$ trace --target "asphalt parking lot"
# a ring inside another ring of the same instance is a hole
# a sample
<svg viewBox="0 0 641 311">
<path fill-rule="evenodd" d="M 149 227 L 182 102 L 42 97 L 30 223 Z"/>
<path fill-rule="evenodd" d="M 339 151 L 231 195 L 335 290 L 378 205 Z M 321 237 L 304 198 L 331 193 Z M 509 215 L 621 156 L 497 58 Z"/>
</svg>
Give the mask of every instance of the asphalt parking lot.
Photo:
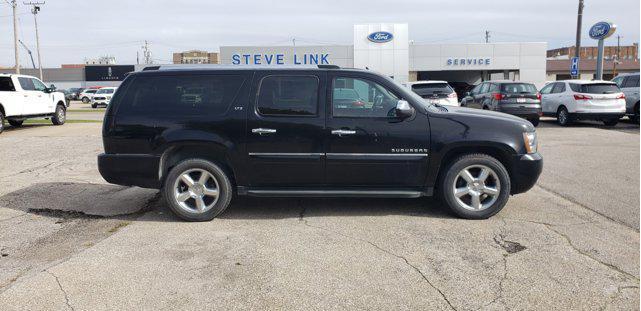
<svg viewBox="0 0 641 311">
<path fill-rule="evenodd" d="M 208 309 L 252 309 L 503 310 L 508 309 L 571 310 L 630 310 L 639 309 L 639 126 L 625 121 L 612 129 L 588 122 L 563 129 L 549 119 L 538 128 L 541 152 L 546 164 L 538 184 L 530 192 L 512 197 L 505 209 L 490 220 L 472 221 L 455 218 L 440 204 L 430 199 L 395 200 L 387 199 L 237 199 L 221 217 L 206 223 L 183 223 L 171 214 L 154 190 L 113 186 L 103 181 L 96 168 L 96 155 L 102 151 L 99 122 L 70 123 L 63 126 L 29 125 L 19 129 L 9 129 L 0 136 L 0 306 L 5 310 Z M 77 112 L 68 118 L 82 120 L 86 112 Z"/>
</svg>

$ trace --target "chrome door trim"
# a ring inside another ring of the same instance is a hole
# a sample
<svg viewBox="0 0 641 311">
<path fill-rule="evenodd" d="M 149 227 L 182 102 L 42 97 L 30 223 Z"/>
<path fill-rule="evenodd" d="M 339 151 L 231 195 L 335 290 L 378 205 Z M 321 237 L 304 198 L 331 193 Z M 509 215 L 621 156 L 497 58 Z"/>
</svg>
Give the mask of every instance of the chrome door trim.
<svg viewBox="0 0 641 311">
<path fill-rule="evenodd" d="M 428 157 L 428 153 L 326 153 L 326 156 L 335 156 L 360 157 Z"/>
<path fill-rule="evenodd" d="M 424 192 L 418 191 L 392 190 L 279 190 L 275 189 L 271 190 L 253 189 L 247 189 L 246 194 L 250 196 L 265 197 L 296 197 L 300 196 L 307 197 L 368 197 L 391 198 L 416 198 L 428 195 Z"/>
<path fill-rule="evenodd" d="M 249 153 L 249 156 L 321 156 L 326 155 L 323 153 Z"/>
</svg>

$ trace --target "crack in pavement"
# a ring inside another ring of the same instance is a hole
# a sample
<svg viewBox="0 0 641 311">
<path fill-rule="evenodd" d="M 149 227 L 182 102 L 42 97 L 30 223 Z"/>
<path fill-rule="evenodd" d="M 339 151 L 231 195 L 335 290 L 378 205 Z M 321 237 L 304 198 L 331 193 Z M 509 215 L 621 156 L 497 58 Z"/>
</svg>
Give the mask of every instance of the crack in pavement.
<svg viewBox="0 0 641 311">
<path fill-rule="evenodd" d="M 537 183 L 536 186 L 544 191 L 560 197 L 568 201 L 581 207 L 591 211 L 609 220 L 621 225 L 639 232 L 639 229 L 633 227 L 621 221 L 615 219 L 601 212 L 591 208 L 584 204 L 570 197 L 563 194 L 541 185 L 540 183 Z"/>
<path fill-rule="evenodd" d="M 73 311 L 75 311 L 74 307 L 70 304 L 68 293 L 65 290 L 61 284 L 59 279 L 55 274 L 48 270 L 43 270 L 55 278 L 56 281 L 60 290 L 63 292 L 65 300 L 67 307 Z"/>
<path fill-rule="evenodd" d="M 299 221 L 303 222 L 304 225 L 313 228 L 321 230 L 337 235 L 353 240 L 362 242 L 368 244 L 382 252 L 394 257 L 400 259 L 404 261 L 406 265 L 410 267 L 418 273 L 426 283 L 440 294 L 443 299 L 452 310 L 457 310 L 452 304 L 442 290 L 435 286 L 419 268 L 411 263 L 410 263 L 408 259 L 400 255 L 394 253 L 370 241 L 338 232 L 339 231 L 334 231 L 324 227 L 316 226 L 309 224 L 308 220 L 304 218 L 306 209 L 302 204 L 302 200 L 298 199 L 298 203 L 301 210 L 299 214 Z"/>
<path fill-rule="evenodd" d="M 593 256 L 589 253 L 580 249 L 573 244 L 569 236 L 555 229 L 554 230 L 554 225 L 548 223 L 533 221 L 519 219 L 519 220 L 504 218 L 508 220 L 533 223 L 534 224 L 540 225 L 546 228 L 550 231 L 563 238 L 571 248 L 580 254 L 606 267 L 626 276 L 631 279 L 639 282 L 639 278 L 636 276 L 631 274 L 612 264 L 603 261 Z"/>
</svg>

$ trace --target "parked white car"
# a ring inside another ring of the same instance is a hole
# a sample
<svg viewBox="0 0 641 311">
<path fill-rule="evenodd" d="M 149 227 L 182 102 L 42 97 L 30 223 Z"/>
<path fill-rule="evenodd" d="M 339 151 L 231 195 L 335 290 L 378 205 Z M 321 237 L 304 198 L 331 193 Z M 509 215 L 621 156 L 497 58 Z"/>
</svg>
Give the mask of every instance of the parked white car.
<svg viewBox="0 0 641 311">
<path fill-rule="evenodd" d="M 594 81 L 580 80 L 568 80 L 566 81 L 558 81 L 550 83 L 541 89 L 541 105 L 544 116 L 552 116 L 556 117 L 559 124 L 565 126 L 576 120 L 597 120 L 601 121 L 608 126 L 613 126 L 617 124 L 619 119 L 625 115 L 626 109 L 625 95 L 614 82 L 608 81 L 592 80 Z"/>
<path fill-rule="evenodd" d="M 90 103 L 93 96 L 98 90 L 99 89 L 85 89 L 80 93 L 78 97 L 82 102 L 86 104 Z"/>
<path fill-rule="evenodd" d="M 93 96 L 91 100 L 91 104 L 92 108 L 96 108 L 99 106 L 108 106 L 109 103 L 111 99 L 117 88 L 113 87 L 105 87 L 98 89 L 98 90 Z"/>
<path fill-rule="evenodd" d="M 59 125 L 64 124 L 66 116 L 65 94 L 55 91 L 55 86 L 46 87 L 44 83 L 35 77 L 23 75 L 7 74 L 0 74 L 0 134 L 4 129 L 4 120 L 7 119 L 10 125 L 16 127 L 21 126 L 24 120 L 31 118 L 51 118 L 53 125 Z"/>
<path fill-rule="evenodd" d="M 408 88 L 431 104 L 437 104 L 449 106 L 459 106 L 458 98 L 454 89 L 445 81 L 428 80 L 424 81 L 418 81 L 405 83 L 404 85 Z"/>
</svg>

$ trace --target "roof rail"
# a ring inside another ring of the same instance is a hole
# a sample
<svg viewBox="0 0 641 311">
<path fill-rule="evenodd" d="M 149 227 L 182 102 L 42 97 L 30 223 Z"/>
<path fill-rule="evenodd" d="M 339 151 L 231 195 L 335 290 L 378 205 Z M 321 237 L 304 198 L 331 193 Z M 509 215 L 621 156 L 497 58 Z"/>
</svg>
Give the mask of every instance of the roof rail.
<svg viewBox="0 0 641 311">
<path fill-rule="evenodd" d="M 170 70 L 208 70 L 216 69 L 220 70 L 249 69 L 286 69 L 290 70 L 303 69 L 340 69 L 340 67 L 336 65 L 296 65 L 233 65 L 211 64 L 171 64 L 167 65 L 157 65 L 144 67 L 141 71 Z"/>
<path fill-rule="evenodd" d="M 337 65 L 318 65 L 318 68 L 321 69 L 339 69 L 341 68 Z"/>
</svg>

